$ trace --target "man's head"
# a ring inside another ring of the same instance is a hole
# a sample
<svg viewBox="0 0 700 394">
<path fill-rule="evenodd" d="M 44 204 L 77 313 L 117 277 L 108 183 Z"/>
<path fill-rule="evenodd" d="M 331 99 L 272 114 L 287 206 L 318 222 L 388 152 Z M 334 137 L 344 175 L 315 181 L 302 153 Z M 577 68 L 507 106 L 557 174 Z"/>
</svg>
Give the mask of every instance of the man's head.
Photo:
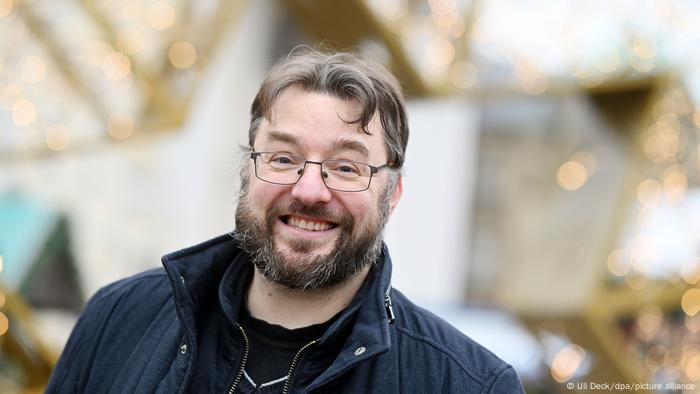
<svg viewBox="0 0 700 394">
<path fill-rule="evenodd" d="M 325 54 L 311 50 L 296 51 L 275 66 L 264 81 L 252 105 L 249 143 L 254 155 L 242 169 L 242 190 L 236 217 L 237 235 L 243 248 L 250 253 L 257 268 L 268 280 L 293 289 L 311 290 L 328 287 L 348 280 L 376 260 L 381 250 L 382 232 L 389 215 L 400 199 L 402 188 L 400 172 L 403 163 L 408 136 L 405 106 L 398 81 L 382 67 L 346 53 Z"/>
</svg>

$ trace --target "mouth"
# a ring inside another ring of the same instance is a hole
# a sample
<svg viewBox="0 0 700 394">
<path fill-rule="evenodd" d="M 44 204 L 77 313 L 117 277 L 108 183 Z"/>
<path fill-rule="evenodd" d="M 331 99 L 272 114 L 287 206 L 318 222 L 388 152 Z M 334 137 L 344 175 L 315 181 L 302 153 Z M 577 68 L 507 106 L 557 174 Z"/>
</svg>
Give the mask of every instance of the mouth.
<svg viewBox="0 0 700 394">
<path fill-rule="evenodd" d="M 302 230 L 316 232 L 327 231 L 335 228 L 339 225 L 333 222 L 327 221 L 321 219 L 301 216 L 295 215 L 284 215 L 280 216 L 280 220 L 285 224 L 291 227 Z"/>
</svg>

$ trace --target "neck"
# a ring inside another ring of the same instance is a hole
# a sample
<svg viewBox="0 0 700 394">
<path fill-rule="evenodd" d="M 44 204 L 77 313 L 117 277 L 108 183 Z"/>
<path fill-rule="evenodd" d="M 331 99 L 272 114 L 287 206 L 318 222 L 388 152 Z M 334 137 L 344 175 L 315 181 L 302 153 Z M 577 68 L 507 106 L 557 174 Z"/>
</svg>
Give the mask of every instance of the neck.
<svg viewBox="0 0 700 394">
<path fill-rule="evenodd" d="M 252 316 L 272 324 L 277 324 L 289 329 L 293 329 L 326 322 L 336 314 L 348 306 L 362 285 L 370 269 L 370 264 L 355 276 L 344 282 L 325 289 L 309 291 L 301 291 L 288 288 L 269 281 L 256 269 L 248 292 L 247 306 Z"/>
</svg>

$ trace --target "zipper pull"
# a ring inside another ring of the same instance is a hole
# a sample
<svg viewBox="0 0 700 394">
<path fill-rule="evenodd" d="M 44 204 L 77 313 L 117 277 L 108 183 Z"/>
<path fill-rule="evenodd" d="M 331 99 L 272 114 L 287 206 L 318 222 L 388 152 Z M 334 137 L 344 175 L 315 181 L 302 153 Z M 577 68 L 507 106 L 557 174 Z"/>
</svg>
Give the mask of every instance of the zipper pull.
<svg viewBox="0 0 700 394">
<path fill-rule="evenodd" d="M 388 319 L 389 319 L 389 324 L 393 324 L 395 320 L 395 316 L 393 311 L 391 299 L 389 295 L 389 294 L 388 290 L 384 298 L 384 303 Z"/>
</svg>

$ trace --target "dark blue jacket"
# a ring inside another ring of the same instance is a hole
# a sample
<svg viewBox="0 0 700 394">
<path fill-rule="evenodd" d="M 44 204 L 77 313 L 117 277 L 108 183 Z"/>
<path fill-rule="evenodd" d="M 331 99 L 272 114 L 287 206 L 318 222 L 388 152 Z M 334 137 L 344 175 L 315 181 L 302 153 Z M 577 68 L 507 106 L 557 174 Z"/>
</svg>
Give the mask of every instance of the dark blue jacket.
<svg viewBox="0 0 700 394">
<path fill-rule="evenodd" d="M 163 259 L 164 269 L 154 269 L 104 287 L 95 294 L 86 306 L 51 377 L 47 393 L 143 393 L 226 392 L 241 381 L 241 365 L 247 354 L 246 340 L 237 323 L 237 316 L 253 267 L 228 234 L 196 246 L 167 255 Z M 352 303 L 328 329 L 322 337 L 302 352 L 289 378 L 289 392 L 398 393 L 522 393 L 523 389 L 513 368 L 433 314 L 416 306 L 390 286 L 391 261 L 385 247 L 382 261 L 374 267 Z"/>
</svg>

